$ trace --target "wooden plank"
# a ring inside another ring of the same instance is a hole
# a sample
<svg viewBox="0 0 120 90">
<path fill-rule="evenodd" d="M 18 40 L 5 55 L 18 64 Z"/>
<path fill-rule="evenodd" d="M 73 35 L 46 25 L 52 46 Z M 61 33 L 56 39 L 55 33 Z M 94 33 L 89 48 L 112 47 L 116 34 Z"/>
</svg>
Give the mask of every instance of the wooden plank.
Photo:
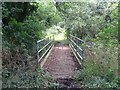
<svg viewBox="0 0 120 90">
<path fill-rule="evenodd" d="M 50 54 L 54 47 L 54 45 L 53 45 L 43 60 L 41 60 L 40 64 L 41 68 L 42 68 L 44 64 L 47 60 Z"/>
</svg>

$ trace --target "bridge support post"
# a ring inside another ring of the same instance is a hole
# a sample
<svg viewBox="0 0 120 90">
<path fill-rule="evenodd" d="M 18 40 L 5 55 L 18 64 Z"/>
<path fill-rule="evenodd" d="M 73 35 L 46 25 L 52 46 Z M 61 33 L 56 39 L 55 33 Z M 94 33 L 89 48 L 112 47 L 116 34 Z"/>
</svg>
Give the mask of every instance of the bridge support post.
<svg viewBox="0 0 120 90">
<path fill-rule="evenodd" d="M 43 42 L 45 47 L 45 44 L 46 46 L 46 41 L 48 40 L 44 40 Z M 47 48 L 44 48 L 43 52 L 44 51 L 45 53 L 46 49 Z"/>
<path fill-rule="evenodd" d="M 82 47 L 82 67 L 84 70 L 84 47 Z"/>
<path fill-rule="evenodd" d="M 36 48 L 37 60 L 39 60 L 39 52 L 38 54 L 39 47 L 37 41 L 36 43 Z"/>
</svg>

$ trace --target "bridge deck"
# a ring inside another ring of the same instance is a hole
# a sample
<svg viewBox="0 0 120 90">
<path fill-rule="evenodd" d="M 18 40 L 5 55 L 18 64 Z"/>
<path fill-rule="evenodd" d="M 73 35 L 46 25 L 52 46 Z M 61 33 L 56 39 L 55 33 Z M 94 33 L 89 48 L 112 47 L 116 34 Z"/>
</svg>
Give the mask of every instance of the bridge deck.
<svg viewBox="0 0 120 90">
<path fill-rule="evenodd" d="M 56 78 L 71 78 L 72 76 L 78 68 L 78 64 L 76 58 L 75 58 L 73 53 L 72 52 L 72 51 L 69 46 L 61 43 L 57 43 L 53 49 L 49 57 L 48 58 L 48 59 L 44 65 L 43 68 L 45 71 L 50 72 L 48 73 L 52 75 Z"/>
</svg>

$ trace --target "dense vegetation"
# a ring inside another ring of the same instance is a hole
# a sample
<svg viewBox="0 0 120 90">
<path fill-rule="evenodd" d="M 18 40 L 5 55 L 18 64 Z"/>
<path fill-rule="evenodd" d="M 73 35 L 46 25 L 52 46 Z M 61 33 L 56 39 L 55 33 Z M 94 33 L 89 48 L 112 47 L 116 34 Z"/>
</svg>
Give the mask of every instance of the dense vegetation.
<svg viewBox="0 0 120 90">
<path fill-rule="evenodd" d="M 85 45 L 83 45 L 85 49 L 85 61 L 84 70 L 80 70 L 80 73 L 73 77 L 76 81 L 80 79 L 83 80 L 75 83 L 80 83 L 85 85 L 85 87 L 93 88 L 104 87 L 112 88 L 115 87 L 120 87 L 120 78 L 118 74 L 118 36 L 118 2 L 76 2 L 78 3 L 70 2 L 58 2 L 54 3 L 54 2 L 45 1 L 43 2 L 4 2 L 2 5 L 3 8 L 2 12 L 3 16 L 2 19 L 3 23 L 2 28 L 3 47 L 2 49 L 3 59 L 2 57 L 3 65 L 3 74 L 2 72 L 3 80 L 3 88 L 20 87 L 53 87 L 58 84 L 53 83 L 53 78 L 48 75 L 42 71 L 40 67 L 37 67 L 36 52 L 36 41 L 47 36 L 51 34 L 51 33 L 56 35 L 63 32 L 67 38 L 68 34 L 72 34 L 86 41 Z M 86 44 L 90 46 L 92 47 L 86 47 Z"/>
<path fill-rule="evenodd" d="M 86 57 L 85 62 L 85 70 L 81 70 L 79 75 L 78 75 L 74 78 L 80 80 L 81 78 L 82 82 L 77 82 L 85 85 L 85 87 L 93 88 L 102 87 L 100 88 L 111 87 L 119 87 L 120 78 L 118 76 L 118 52 L 117 54 L 118 46 L 118 22 L 118 7 L 116 2 L 105 2 L 91 3 L 83 2 L 77 3 L 79 2 L 75 3 L 57 3 L 57 6 L 58 10 L 64 14 L 65 18 L 66 25 L 65 26 L 67 34 L 72 34 L 86 41 L 86 45 L 87 44 L 91 46 L 91 48 L 86 48 L 88 47 L 84 46 L 85 48 Z"/>
<path fill-rule="evenodd" d="M 42 79 L 41 75 L 37 75 L 38 70 L 40 72 L 36 67 L 37 63 L 36 56 L 36 41 L 46 36 L 46 29 L 60 21 L 61 18 L 60 18 L 58 13 L 54 6 L 54 3 L 48 2 L 36 2 L 32 3 L 28 2 L 12 2 L 10 3 L 6 2 L 4 3 L 3 4 L 3 18 L 2 16 L 3 24 L 3 31 L 2 29 L 3 34 L 2 39 L 3 37 L 3 50 L 2 48 L 3 56 L 3 87 L 37 87 L 41 86 L 38 84 L 41 82 L 45 81 L 40 80 L 40 82 L 39 81 L 39 79 Z M 43 83 L 41 84 L 45 85 L 47 84 Z"/>
</svg>

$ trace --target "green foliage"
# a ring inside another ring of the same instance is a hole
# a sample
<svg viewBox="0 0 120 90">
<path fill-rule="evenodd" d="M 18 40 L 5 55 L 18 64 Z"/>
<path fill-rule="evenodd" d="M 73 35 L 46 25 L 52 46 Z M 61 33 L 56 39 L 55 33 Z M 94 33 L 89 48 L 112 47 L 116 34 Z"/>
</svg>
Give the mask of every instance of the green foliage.
<svg viewBox="0 0 120 90">
<path fill-rule="evenodd" d="M 98 38 L 95 40 L 102 40 L 103 42 L 104 43 L 109 45 L 110 44 L 117 44 L 118 34 L 118 24 L 117 17 L 118 19 L 117 14 L 117 10 L 113 10 L 112 12 L 113 12 L 111 15 L 111 17 L 113 21 L 111 23 L 107 23 L 107 24 L 106 28 L 105 28 L 101 30 L 100 31 L 96 36 Z"/>
<path fill-rule="evenodd" d="M 93 2 L 95 3 L 89 2 L 91 3 L 86 2 L 74 3 L 70 2 L 66 2 L 60 3 L 58 2 L 56 6 L 61 13 L 64 14 L 65 22 L 65 26 L 67 35 L 70 34 L 71 34 L 85 40 L 87 42 L 86 43 L 79 46 L 83 46 L 85 49 L 85 66 L 84 71 L 79 71 L 82 72 L 75 77 L 78 81 L 77 83 L 80 83 L 85 85 L 85 87 L 94 88 L 99 88 L 97 87 L 104 88 L 119 87 L 119 85 L 117 82 L 120 80 L 115 78 L 118 77 L 118 64 L 117 57 L 118 59 L 117 48 L 118 44 L 117 40 L 118 36 L 118 30 L 117 32 L 118 26 L 117 28 L 118 24 L 117 18 L 118 20 L 118 14 L 117 3 L 107 2 Z M 91 48 L 87 48 L 86 44 L 91 45 Z M 79 80 L 82 80 L 82 82 L 80 81 Z"/>
<path fill-rule="evenodd" d="M 60 2 L 56 3 L 56 6 L 58 10 L 63 14 L 61 15 L 64 15 L 65 26 L 67 34 L 72 34 L 80 38 L 83 38 L 83 40 L 86 36 L 91 38 L 96 38 L 96 34 L 98 34 L 100 30 L 106 29 L 107 25 L 105 24 L 110 23 L 112 22 L 113 23 L 115 22 L 116 24 L 117 17 L 116 19 L 117 13 L 116 15 L 117 11 L 117 8 L 116 10 L 117 4 L 118 3 L 106 2 L 93 2 L 95 3 L 89 2 L 91 3 L 85 2 L 74 3 L 70 2 L 65 2 L 59 3 Z M 116 25 L 112 25 L 113 29 L 115 26 L 117 29 Z"/>
<path fill-rule="evenodd" d="M 89 88 L 114 88 L 119 87 L 119 84 L 117 83 L 118 81 L 119 80 L 115 79 L 111 81 L 106 81 L 106 79 L 104 78 L 99 77 L 101 76 L 94 76 L 88 75 L 90 74 L 85 71 L 80 71 L 80 75 L 79 73 L 78 76 L 74 76 L 74 81 L 77 81 L 77 82 L 75 83 L 79 84 L 77 83 L 84 85 L 84 87 Z M 77 80 L 82 80 L 80 81 Z"/>
<path fill-rule="evenodd" d="M 32 87 L 41 88 L 55 88 L 57 84 L 52 82 L 54 82 L 54 79 L 43 71 L 44 70 L 40 69 L 40 66 L 37 71 L 29 71 L 25 72 L 23 71 L 19 72 L 15 72 L 18 74 L 14 74 L 10 72 L 6 69 L 3 69 L 3 74 L 2 72 L 3 76 L 3 87 L 6 88 L 16 88 L 14 87 L 21 88 L 34 88 Z"/>
<path fill-rule="evenodd" d="M 77 77 L 76 75 L 75 77 L 74 77 L 76 81 L 78 80 L 82 80 L 81 81 L 81 84 L 85 85 L 85 87 L 92 88 L 114 88 L 119 87 L 120 84 L 117 82 L 119 82 L 118 71 L 118 62 L 117 57 L 118 59 L 117 47 L 112 45 L 112 43 L 108 46 L 104 45 L 104 43 L 100 41 L 96 41 L 96 43 L 90 48 L 86 48 L 85 51 L 85 55 L 84 70 L 80 70 L 80 72 Z M 80 83 L 80 82 L 77 82 L 75 83 Z"/>
<path fill-rule="evenodd" d="M 85 62 L 85 71 L 80 71 L 81 73 L 74 77 L 76 80 L 80 79 L 83 81 L 75 83 L 79 83 L 84 84 L 85 87 L 94 88 L 99 88 L 97 87 L 105 88 L 109 88 L 120 87 L 120 79 L 117 72 L 118 68 L 117 53 L 117 39 L 118 35 L 117 28 L 118 23 L 117 20 L 118 19 L 117 15 L 117 3 L 109 2 L 97 2 L 93 3 L 83 2 L 76 3 L 72 2 L 57 2 L 55 3 L 47 1 L 43 1 L 41 2 L 7 2 L 3 3 L 3 9 L 2 11 L 3 15 L 2 19 L 3 21 L 3 37 L 2 35 L 3 41 L 3 52 L 2 50 L 3 58 L 3 74 L 2 72 L 3 80 L 3 88 L 10 88 L 19 87 L 26 88 L 33 87 L 42 88 L 47 87 L 51 87 L 55 88 L 58 84 L 53 82 L 54 78 L 51 77 L 46 73 L 39 67 L 36 70 L 36 41 L 40 39 L 45 37 L 51 33 L 56 35 L 60 39 L 58 35 L 62 32 L 67 36 L 68 34 L 72 34 L 78 37 L 87 41 L 92 41 L 92 48 L 88 48 L 83 44 L 79 46 L 84 46 L 86 55 Z M 43 42 L 40 46 L 44 46 Z M 59 27 L 58 29 L 57 24 Z"/>
<path fill-rule="evenodd" d="M 94 88 L 114 88 L 119 87 L 120 84 L 117 82 L 119 82 L 118 71 L 118 62 L 117 57 L 118 59 L 117 48 L 118 50 L 117 45 L 118 47 L 117 42 L 118 35 L 117 26 L 118 25 L 117 18 L 117 10 L 113 10 L 111 14 L 111 19 L 114 20 L 110 23 L 105 23 L 106 25 L 106 27 L 105 27 L 98 32 L 99 33 L 95 35 L 96 39 L 91 39 L 92 43 L 93 43 L 91 48 L 87 48 L 88 47 L 84 46 L 86 48 L 85 50 L 85 67 L 85 71 L 81 71 L 81 72 L 77 77 L 78 79 L 82 79 L 81 85 L 82 84 L 86 85 L 85 86 L 85 87 Z M 84 35 L 84 39 L 89 41 L 90 39 L 90 37 L 89 36 L 85 37 Z M 81 82 L 76 82 L 79 83 Z M 87 45 L 87 42 L 86 43 Z"/>
<path fill-rule="evenodd" d="M 50 77 L 49 74 L 44 72 L 41 68 L 42 67 L 38 67 L 37 72 L 38 77 L 36 79 L 35 87 L 40 88 L 47 88 L 45 87 L 50 88 L 55 88 L 57 85 L 57 83 L 54 83 L 54 79 L 51 75 Z"/>
<path fill-rule="evenodd" d="M 3 20 L 3 24 L 7 25 L 11 19 L 11 18 L 15 18 L 18 22 L 23 22 L 27 16 L 31 15 L 34 11 L 36 11 L 38 7 L 37 3 L 32 2 L 34 3 L 26 2 L 4 2 L 3 5 L 3 13 L 2 11 L 3 15 L 2 20 Z"/>
<path fill-rule="evenodd" d="M 3 32 L 3 37 L 2 35 L 3 41 L 3 50 L 2 52 L 3 56 L 2 61 L 3 59 L 3 74 L 2 72 L 3 80 L 3 88 L 9 88 L 20 87 L 24 88 L 35 87 L 54 87 L 54 83 L 51 83 L 52 78 L 49 82 L 50 77 L 45 75 L 45 72 L 43 76 L 43 71 L 40 70 L 40 72 L 36 71 L 34 71 L 36 68 L 37 63 L 36 56 L 36 41 L 45 37 L 46 37 L 46 29 L 53 25 L 53 24 L 57 24 L 60 20 L 61 22 L 61 18 L 57 10 L 58 9 L 55 9 L 54 3 L 51 3 L 46 1 L 43 3 L 44 2 L 37 3 L 39 2 L 7 2 L 3 3 L 3 12 L 2 10 L 3 16 L 2 18 L 3 22 L 3 28 L 2 26 Z M 44 85 L 43 83 L 44 81 Z"/>
</svg>

